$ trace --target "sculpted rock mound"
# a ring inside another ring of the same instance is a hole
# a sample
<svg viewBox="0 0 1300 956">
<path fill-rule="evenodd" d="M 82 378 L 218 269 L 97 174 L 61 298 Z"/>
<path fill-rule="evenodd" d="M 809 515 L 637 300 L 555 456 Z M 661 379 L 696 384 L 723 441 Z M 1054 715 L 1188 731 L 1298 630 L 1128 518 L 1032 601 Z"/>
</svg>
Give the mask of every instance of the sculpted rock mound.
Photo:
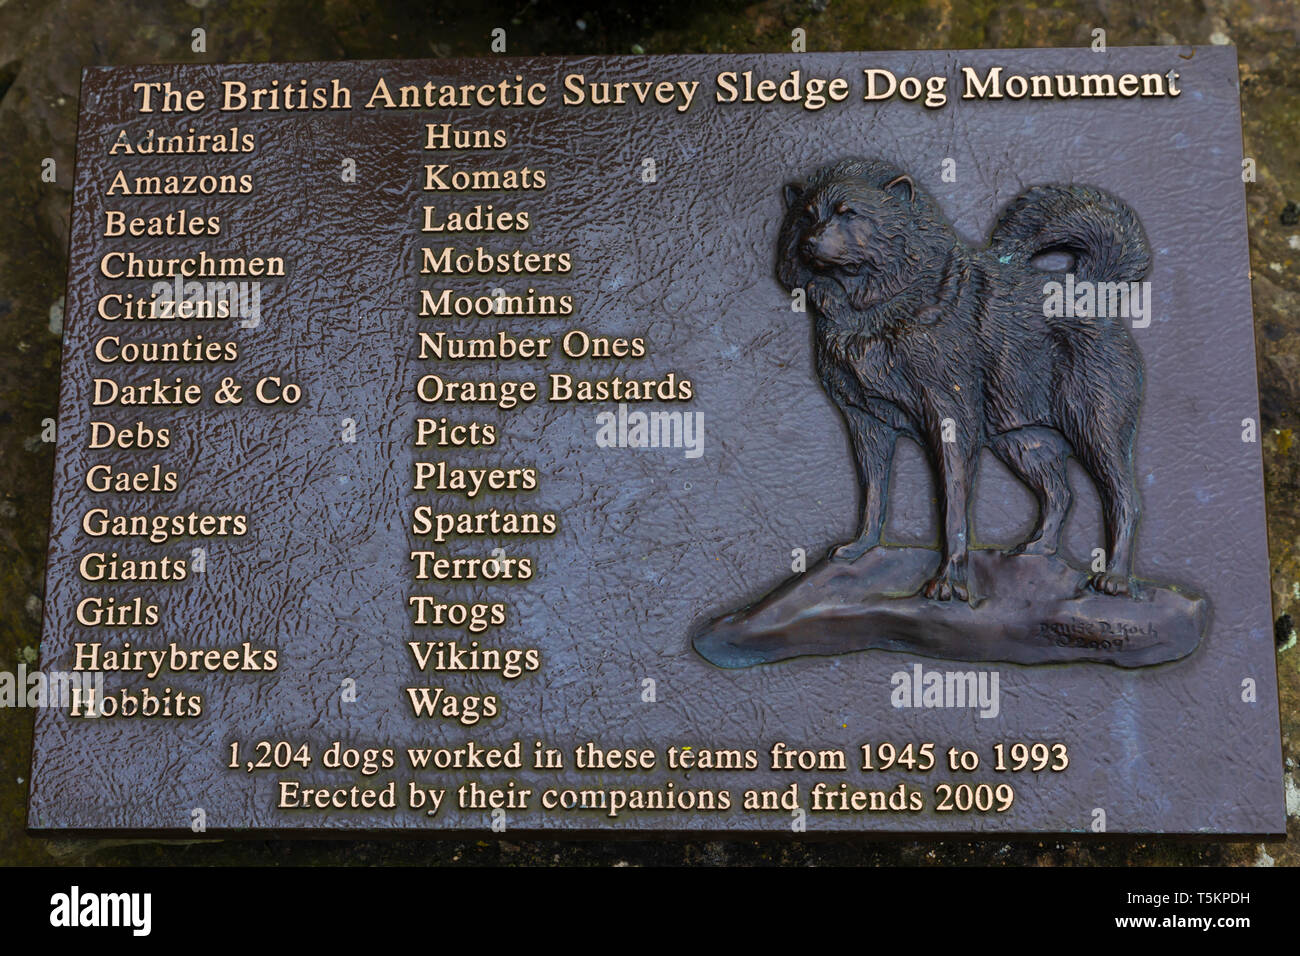
<svg viewBox="0 0 1300 956">
<path fill-rule="evenodd" d="M 1091 575 L 1054 556 L 1016 555 L 990 550 L 970 551 L 971 602 L 934 602 L 917 594 L 937 565 L 938 553 L 926 548 L 876 547 L 852 562 L 824 561 L 782 585 L 755 604 L 698 627 L 691 638 L 696 651 L 716 666 L 738 668 L 806 655 L 832 655 L 871 649 L 901 651 L 947 660 L 1041 664 L 1086 662 L 1133 668 L 1177 660 L 1193 652 L 1205 632 L 1209 617 L 1206 599 L 1189 591 L 1138 580 L 1131 596 L 1100 595 L 1088 586 Z"/>
</svg>

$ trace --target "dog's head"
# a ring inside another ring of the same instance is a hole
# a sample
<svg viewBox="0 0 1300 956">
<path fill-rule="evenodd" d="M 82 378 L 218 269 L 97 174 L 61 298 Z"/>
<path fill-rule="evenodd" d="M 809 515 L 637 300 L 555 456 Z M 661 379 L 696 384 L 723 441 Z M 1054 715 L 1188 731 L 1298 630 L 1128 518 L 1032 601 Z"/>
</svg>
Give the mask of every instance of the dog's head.
<svg viewBox="0 0 1300 956">
<path fill-rule="evenodd" d="M 863 310 L 884 301 L 912 283 L 929 264 L 928 246 L 938 239 L 934 224 L 940 221 L 936 207 L 916 187 L 911 178 L 892 164 L 851 158 L 820 169 L 805 182 L 788 183 L 784 189 L 786 212 L 778 249 L 778 276 L 785 288 L 819 288 L 825 297 L 827 284 L 820 279 L 830 279 L 839 284 L 852 307 Z"/>
</svg>

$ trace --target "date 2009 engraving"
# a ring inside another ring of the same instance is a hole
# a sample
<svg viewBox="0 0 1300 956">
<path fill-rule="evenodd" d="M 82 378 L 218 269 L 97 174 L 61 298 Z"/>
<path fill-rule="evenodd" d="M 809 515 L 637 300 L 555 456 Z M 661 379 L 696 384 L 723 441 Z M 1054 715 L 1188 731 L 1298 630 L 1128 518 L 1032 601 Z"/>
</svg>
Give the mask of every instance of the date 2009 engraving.
<svg viewBox="0 0 1300 956">
<path fill-rule="evenodd" d="M 1037 636 L 1059 647 L 1074 647 L 1095 650 L 1121 652 L 1129 641 L 1140 638 L 1151 642 L 1159 637 L 1159 632 L 1153 622 L 1142 625 L 1127 621 L 1076 620 L 1067 622 L 1057 621 L 1040 621 L 1037 625 Z"/>
</svg>

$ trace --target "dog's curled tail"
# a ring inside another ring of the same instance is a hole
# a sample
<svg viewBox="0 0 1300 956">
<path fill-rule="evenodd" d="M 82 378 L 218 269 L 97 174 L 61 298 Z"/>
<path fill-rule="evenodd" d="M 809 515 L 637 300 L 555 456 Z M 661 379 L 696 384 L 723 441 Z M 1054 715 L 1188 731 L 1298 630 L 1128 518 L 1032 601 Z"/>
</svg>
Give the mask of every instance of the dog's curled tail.
<svg viewBox="0 0 1300 956">
<path fill-rule="evenodd" d="M 1028 266 L 1033 259 L 1048 253 L 1065 252 L 1073 258 L 1073 264 L 1067 269 L 1079 278 L 1094 281 L 1137 281 L 1149 271 L 1151 257 L 1149 247 L 1138 218 L 1129 206 L 1116 197 L 1097 188 L 1085 186 L 1047 185 L 1033 187 L 1022 193 L 1005 208 L 991 234 L 990 247 L 1002 261 Z"/>
</svg>

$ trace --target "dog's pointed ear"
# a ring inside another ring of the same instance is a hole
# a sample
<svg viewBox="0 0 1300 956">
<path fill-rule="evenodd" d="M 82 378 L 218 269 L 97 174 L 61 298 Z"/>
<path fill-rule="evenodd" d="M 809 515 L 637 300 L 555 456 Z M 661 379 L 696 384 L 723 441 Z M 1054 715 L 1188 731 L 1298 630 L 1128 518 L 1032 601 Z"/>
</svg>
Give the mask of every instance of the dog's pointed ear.
<svg viewBox="0 0 1300 956">
<path fill-rule="evenodd" d="M 786 208 L 791 208 L 801 200 L 803 196 L 806 184 L 800 181 L 793 181 L 785 184 L 783 188 L 783 196 Z"/>
<path fill-rule="evenodd" d="M 891 193 L 909 203 L 913 202 L 915 195 L 915 185 L 911 177 L 906 174 L 902 174 L 889 181 L 883 186 L 883 190 Z"/>
</svg>

